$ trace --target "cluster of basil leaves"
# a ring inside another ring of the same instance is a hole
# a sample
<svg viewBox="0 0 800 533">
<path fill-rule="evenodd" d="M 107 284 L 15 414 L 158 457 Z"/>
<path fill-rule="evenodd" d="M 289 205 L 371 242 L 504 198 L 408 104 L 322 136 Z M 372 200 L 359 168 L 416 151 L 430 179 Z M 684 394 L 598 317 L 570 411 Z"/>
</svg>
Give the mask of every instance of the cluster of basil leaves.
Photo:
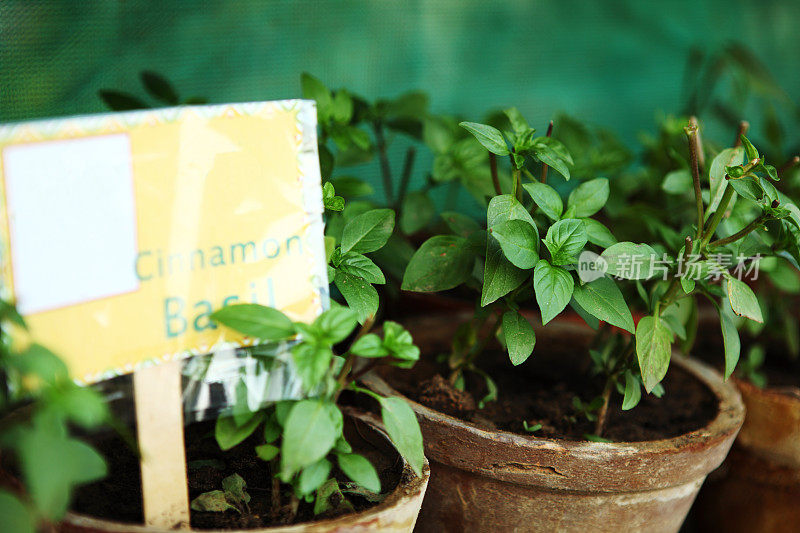
<svg viewBox="0 0 800 533">
<path fill-rule="evenodd" d="M 262 410 L 235 409 L 233 416 L 218 418 L 215 430 L 216 439 L 222 450 L 231 449 L 260 429 L 264 442 L 255 447 L 254 454 L 271 465 L 271 470 L 278 480 L 291 486 L 294 497 L 313 504 L 313 513 L 320 514 L 340 505 L 350 506 L 346 497 L 330 498 L 348 491 L 375 498 L 381 491 L 378 474 L 366 458 L 354 452 L 343 434 L 343 414 L 337 401 L 342 390 L 351 390 L 369 395 L 378 402 L 384 427 L 395 446 L 417 475 L 421 475 L 424 460 L 421 433 L 415 414 L 404 399 L 390 397 L 386 398 L 357 385 L 354 367 L 358 359 L 408 368 L 419 358 L 419 349 L 414 345 L 410 333 L 396 322 L 384 321 L 381 335 L 371 332 L 378 306 L 378 296 L 371 283 L 385 283 L 383 272 L 367 255 L 383 247 L 393 232 L 394 212 L 389 209 L 372 209 L 354 217 L 343 225 L 341 243 L 329 241 L 329 276 L 347 302 L 347 307 L 336 303 L 310 324 L 294 322 L 278 310 L 256 304 L 237 304 L 223 307 L 210 316 L 218 323 L 263 342 L 297 341 L 291 349 L 292 360 L 308 397 L 304 399 L 280 401 Z M 239 492 L 225 489 L 203 494 L 193 501 L 193 508 L 206 511 L 241 510 L 242 497 Z M 340 471 L 355 483 L 354 487 L 342 490 L 332 473 L 334 460 Z M 360 322 L 362 327 L 353 335 Z"/>
<path fill-rule="evenodd" d="M 0 488 L 0 515 L 5 528 L 20 533 L 31 533 L 59 521 L 67 510 L 73 489 L 79 485 L 103 478 L 107 472 L 105 461 L 99 453 L 86 443 L 69 435 L 68 427 L 73 425 L 85 429 L 94 429 L 111 421 L 108 409 L 101 395 L 92 389 L 78 386 L 69 377 L 66 365 L 46 347 L 33 343 L 21 348 L 12 342 L 10 332 L 12 328 L 26 330 L 26 324 L 13 305 L 0 300 L 0 373 L 2 377 L 0 390 L 0 454 L 15 456 L 24 489 L 22 494 Z M 19 416 L 22 412 L 30 416 Z"/>
<path fill-rule="evenodd" d="M 486 230 L 463 218 L 445 217 L 451 233 L 430 238 L 417 250 L 405 273 L 403 289 L 423 292 L 444 291 L 462 284 L 480 289 L 480 306 L 475 318 L 457 334 L 449 361 L 458 385 L 461 370 L 475 370 L 475 359 L 486 345 L 478 338 L 483 324 L 493 315 L 498 316 L 495 329 L 506 346 L 512 363 L 520 364 L 531 355 L 536 340 L 533 328 L 520 312 L 518 302 L 533 293 L 545 325 L 569 305 L 594 328 L 600 320 L 632 333 L 629 341 L 614 354 L 600 348 L 592 357 L 605 370 L 608 386 L 623 393 L 623 410 L 632 408 L 640 401 L 642 384 L 647 392 L 657 391 L 668 369 L 673 340 L 684 336 L 696 295 L 708 296 L 720 310 L 725 347 L 726 377 L 731 373 L 739 357 L 738 336 L 726 310 L 759 323 L 764 319 L 752 289 L 714 261 L 714 253 L 725 252 L 734 255 L 784 257 L 796 267 L 799 214 L 793 202 L 775 190 L 776 173 L 745 137 L 742 148 L 725 150 L 715 157 L 708 174 L 699 177 L 706 216 L 687 228 L 678 228 L 688 240 L 644 243 L 618 242 L 608 228 L 592 218 L 609 200 L 609 181 L 603 178 L 590 179 L 572 190 L 565 204 L 558 192 L 532 175 L 527 162 L 545 163 L 568 179 L 571 157 L 562 144 L 548 137 L 537 137 L 515 109 L 506 112 L 513 129 L 502 131 L 486 124 L 462 123 L 491 154 L 509 157 L 512 177 L 511 192 L 494 196 L 488 204 Z M 578 256 L 590 245 L 608 264 L 607 275 L 584 284 L 575 271 Z M 687 241 L 707 273 L 712 269 L 722 273 L 723 285 L 703 278 L 697 282 L 675 275 L 684 258 Z M 726 215 L 736 194 L 752 216 L 741 226 Z M 619 260 L 624 256 L 645 258 L 641 270 L 628 272 Z M 662 264 L 665 253 L 669 269 L 666 282 L 656 267 L 650 280 L 650 262 Z M 627 294 L 638 294 L 643 302 L 628 302 L 613 276 L 623 279 Z M 647 314 L 634 326 L 629 304 L 643 307 Z M 681 184 L 691 194 L 693 181 Z"/>
</svg>

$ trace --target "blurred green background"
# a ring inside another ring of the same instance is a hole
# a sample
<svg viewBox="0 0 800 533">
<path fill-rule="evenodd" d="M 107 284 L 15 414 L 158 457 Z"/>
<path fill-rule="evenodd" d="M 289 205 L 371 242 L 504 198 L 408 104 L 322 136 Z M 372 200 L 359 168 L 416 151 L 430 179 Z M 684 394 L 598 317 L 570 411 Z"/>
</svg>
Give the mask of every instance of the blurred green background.
<svg viewBox="0 0 800 533">
<path fill-rule="evenodd" d="M 624 141 L 633 142 L 640 131 L 655 131 L 655 113 L 696 112 L 709 120 L 709 128 L 732 140 L 735 120 L 745 116 L 753 122 L 752 137 L 762 138 L 767 119 L 783 121 L 787 139 L 797 139 L 798 114 L 792 99 L 800 93 L 800 30 L 800 4 L 795 0 L 767 1 L 725 0 L 684 0 L 653 2 L 638 0 L 595 1 L 555 0 L 489 2 L 474 0 L 337 1 L 283 1 L 227 0 L 146 2 L 141 0 L 93 2 L 6 0 L 0 3 L 0 122 L 104 111 L 96 91 L 108 87 L 143 95 L 137 74 L 146 68 L 162 73 L 173 82 L 183 96 L 205 96 L 213 103 L 300 97 L 300 72 L 309 71 L 333 88 L 343 86 L 368 98 L 392 97 L 415 88 L 431 93 L 432 110 L 480 120 L 488 109 L 515 105 L 541 129 L 559 110 L 614 130 Z M 691 93 L 699 86 L 701 98 L 692 100 Z"/>
</svg>

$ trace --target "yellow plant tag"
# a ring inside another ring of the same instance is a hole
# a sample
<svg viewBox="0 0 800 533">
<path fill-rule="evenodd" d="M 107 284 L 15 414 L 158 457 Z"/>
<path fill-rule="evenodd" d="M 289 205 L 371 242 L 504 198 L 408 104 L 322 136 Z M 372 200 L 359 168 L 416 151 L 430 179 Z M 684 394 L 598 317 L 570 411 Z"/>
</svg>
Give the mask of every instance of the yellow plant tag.
<svg viewBox="0 0 800 533">
<path fill-rule="evenodd" d="M 288 101 L 174 108 L 30 122 L 0 126 L 0 238 L 2 297 L 16 301 L 30 328 L 32 337 L 64 358 L 77 381 L 89 383 L 132 371 L 146 364 L 209 352 L 219 347 L 246 345 L 251 341 L 210 322 L 209 314 L 223 305 L 238 302 L 254 302 L 277 307 L 296 320 L 313 320 L 327 305 L 327 281 L 322 222 L 322 202 L 316 140 L 316 111 L 313 101 Z"/>
</svg>

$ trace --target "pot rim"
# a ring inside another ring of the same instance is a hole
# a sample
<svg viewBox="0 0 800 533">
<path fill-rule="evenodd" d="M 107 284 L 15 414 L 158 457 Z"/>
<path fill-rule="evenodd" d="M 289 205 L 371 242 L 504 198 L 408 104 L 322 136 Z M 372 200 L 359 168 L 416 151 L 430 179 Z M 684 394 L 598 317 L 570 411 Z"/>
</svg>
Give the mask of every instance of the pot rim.
<svg viewBox="0 0 800 533">
<path fill-rule="evenodd" d="M 366 384 L 380 394 L 399 396 L 406 399 L 422 420 L 426 454 L 430 460 L 463 470 L 468 470 L 509 482 L 547 486 L 561 490 L 597 490 L 598 482 L 604 486 L 603 491 L 634 490 L 649 490 L 685 484 L 704 477 L 721 463 L 743 423 L 745 409 L 739 392 L 731 382 L 727 382 L 710 366 L 673 351 L 671 362 L 686 370 L 707 387 L 718 400 L 718 414 L 702 428 L 675 437 L 649 441 L 630 441 L 606 443 L 539 437 L 500 430 L 484 430 L 470 423 L 429 408 L 406 397 L 373 372 L 363 379 Z M 609 476 L 632 465 L 642 468 L 623 483 L 609 483 Z M 462 461 L 454 451 L 469 444 L 482 449 Z M 589 328 L 583 325 L 565 322 L 560 325 L 565 334 L 584 332 Z M 448 427 L 457 430 L 460 447 L 454 447 L 445 442 Z M 673 458 L 678 463 L 684 463 L 679 472 L 666 472 L 670 463 L 665 458 Z M 487 458 L 486 450 L 498 452 L 494 464 Z M 578 460 L 588 463 L 589 467 L 577 467 L 569 462 Z M 506 450 L 516 450 L 508 460 L 504 456 Z M 701 460 L 701 464 L 693 464 L 692 457 Z M 520 449 L 526 462 L 520 462 Z M 425 435 L 426 427 L 433 435 Z"/>
<path fill-rule="evenodd" d="M 283 526 L 272 526 L 264 528 L 211 530 L 205 529 L 165 529 L 139 524 L 134 524 L 95 517 L 71 511 L 66 514 L 61 523 L 90 531 L 100 531 L 110 533 L 175 533 L 175 531 L 200 531 L 204 533 L 282 533 L 317 532 L 347 530 L 355 525 L 367 522 L 378 524 L 381 517 L 392 509 L 410 504 L 412 500 L 419 498 L 421 504 L 430 476 L 430 466 L 426 457 L 424 463 L 421 477 L 415 475 L 413 471 L 391 441 L 380 420 L 374 414 L 345 408 L 346 415 L 362 421 L 369 425 L 391 445 L 403 463 L 403 473 L 397 486 L 377 505 L 356 513 L 351 513 L 334 518 Z"/>
<path fill-rule="evenodd" d="M 749 382 L 736 376 L 732 376 L 733 382 L 747 394 L 761 396 L 766 398 L 773 402 L 786 405 L 795 409 L 800 409 L 800 388 L 791 386 L 789 387 L 770 387 L 760 388 Z M 786 388 L 791 389 L 791 392 L 787 391 Z"/>
</svg>

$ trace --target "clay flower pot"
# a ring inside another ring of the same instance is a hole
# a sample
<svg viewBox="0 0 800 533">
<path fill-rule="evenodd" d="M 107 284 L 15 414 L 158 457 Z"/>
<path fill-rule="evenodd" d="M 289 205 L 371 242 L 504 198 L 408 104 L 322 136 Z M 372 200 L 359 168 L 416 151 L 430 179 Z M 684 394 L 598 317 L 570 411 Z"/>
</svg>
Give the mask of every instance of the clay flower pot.
<svg viewBox="0 0 800 533">
<path fill-rule="evenodd" d="M 255 529 L 238 530 L 242 533 L 309 533 L 381 531 L 399 533 L 411 533 L 414 528 L 426 490 L 430 474 L 428 464 L 424 466 L 423 477 L 416 477 L 410 467 L 406 463 L 400 482 L 382 502 L 375 506 L 360 512 L 341 516 L 337 518 L 287 526 Z M 167 530 L 106 520 L 70 512 L 63 520 L 60 531 L 67 533 L 174 533 L 174 530 Z M 368 414 L 349 414 L 368 424 L 367 432 L 390 443 L 384 432 L 380 430 L 378 419 Z M 236 530 L 226 530 L 227 533 L 235 533 Z M 397 460 L 401 459 L 397 453 Z"/>
<path fill-rule="evenodd" d="M 800 522 L 800 391 L 793 387 L 786 390 L 774 389 L 761 389 L 743 380 L 735 380 L 741 392 L 747 411 L 745 422 L 722 472 L 709 481 L 708 489 L 703 492 L 698 502 L 698 518 L 701 524 L 731 532 L 776 532 L 796 531 Z"/>
<path fill-rule="evenodd" d="M 658 441 L 599 443 L 540 438 L 501 431 L 488 431 L 411 401 L 419 418 L 432 476 L 417 528 L 420 532 L 467 531 L 637 531 L 670 532 L 678 531 L 706 476 L 722 463 L 743 422 L 744 410 L 738 390 L 705 364 L 675 355 L 672 363 L 683 368 L 706 386 L 718 400 L 719 410 L 715 418 L 701 429 L 673 438 Z M 457 326 L 459 321 L 450 315 L 445 321 L 410 330 L 425 352 L 425 339 L 441 339 L 441 333 Z M 561 323 L 556 334 L 574 336 L 577 344 L 587 336 L 587 327 L 573 323 Z M 368 386 L 383 394 L 401 395 L 377 374 L 367 377 Z M 537 332 L 537 345 L 546 346 L 546 335 L 555 329 L 548 325 L 547 331 Z"/>
</svg>

